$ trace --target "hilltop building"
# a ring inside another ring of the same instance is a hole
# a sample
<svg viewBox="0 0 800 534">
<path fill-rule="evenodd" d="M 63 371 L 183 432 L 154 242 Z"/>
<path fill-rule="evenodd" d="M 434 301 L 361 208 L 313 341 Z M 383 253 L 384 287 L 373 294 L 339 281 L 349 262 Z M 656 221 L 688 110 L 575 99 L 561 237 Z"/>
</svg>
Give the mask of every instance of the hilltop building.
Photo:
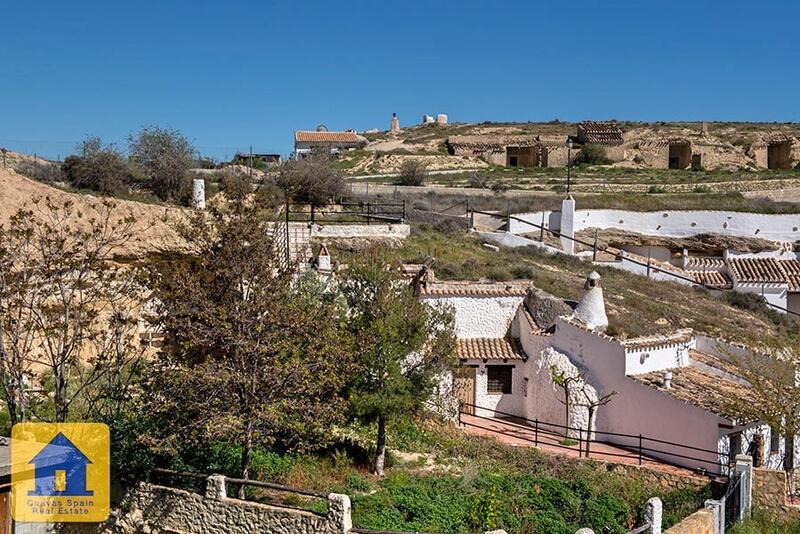
<svg viewBox="0 0 800 534">
<path fill-rule="evenodd" d="M 775 132 L 759 134 L 757 141 L 751 147 L 751 151 L 757 167 L 768 169 L 788 169 L 792 167 L 792 150 L 793 138 L 783 133 Z"/>
<path fill-rule="evenodd" d="M 625 159 L 625 151 L 623 145 L 623 132 L 615 122 L 606 121 L 606 122 L 585 121 L 578 124 L 576 138 L 578 143 L 582 145 L 592 144 L 593 145 L 599 145 L 604 148 L 606 157 L 613 162 L 621 161 Z"/>
<path fill-rule="evenodd" d="M 532 135 L 526 136 L 458 135 L 447 138 L 448 151 L 451 155 L 470 156 L 478 156 L 493 165 L 498 165 L 510 167 L 534 167 L 539 165 L 540 145 L 539 141 Z"/>
<path fill-rule="evenodd" d="M 324 151 L 334 156 L 345 152 L 363 148 L 367 143 L 367 139 L 359 135 L 353 130 L 339 131 L 328 131 L 324 125 L 319 125 L 315 131 L 299 130 L 294 133 L 294 155 L 295 159 L 301 159 L 309 155 L 316 150 Z"/>
<path fill-rule="evenodd" d="M 693 165 L 693 159 L 691 142 L 687 138 L 679 137 L 668 137 L 655 140 L 642 141 L 637 144 L 640 151 L 639 155 L 647 166 L 652 168 L 673 169 L 687 169 Z M 694 165 L 702 165 L 701 162 Z"/>
</svg>

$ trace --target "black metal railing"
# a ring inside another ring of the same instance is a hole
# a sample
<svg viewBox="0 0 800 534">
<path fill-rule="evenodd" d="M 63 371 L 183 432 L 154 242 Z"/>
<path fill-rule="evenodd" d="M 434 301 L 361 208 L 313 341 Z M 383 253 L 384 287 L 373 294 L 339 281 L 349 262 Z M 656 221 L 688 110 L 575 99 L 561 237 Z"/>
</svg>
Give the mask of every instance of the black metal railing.
<svg viewBox="0 0 800 534">
<path fill-rule="evenodd" d="M 175 479 L 183 479 L 190 480 L 189 489 L 196 492 L 201 493 L 205 493 L 205 485 L 209 475 L 187 472 L 176 471 L 168 469 L 158 468 L 153 468 L 150 473 L 150 478 L 151 482 L 160 481 L 173 484 Z M 242 479 L 225 477 L 225 481 L 226 485 L 230 483 L 235 485 L 268 489 L 275 491 L 312 497 L 318 499 L 323 499 L 327 501 L 328 497 L 327 493 L 273 483 L 247 479 Z M 280 507 L 302 510 L 317 513 L 312 510 L 289 505 L 281 502 Z"/>
<path fill-rule="evenodd" d="M 334 224 L 363 223 L 370 224 L 374 222 L 399 224 L 406 221 L 406 201 L 397 202 L 347 202 L 343 201 L 326 207 L 322 209 L 313 205 L 287 204 L 285 208 L 288 217 L 286 222 L 306 222 L 314 224 Z"/>
<path fill-rule="evenodd" d="M 724 521 L 726 529 L 732 526 L 741 518 L 741 492 L 742 473 L 737 474 L 733 474 L 729 479 L 728 485 L 725 493 L 721 500 L 725 516 Z"/>
<path fill-rule="evenodd" d="M 577 441 L 579 457 L 591 458 L 591 444 L 608 445 L 627 452 L 613 452 L 607 451 L 595 452 L 595 458 L 605 457 L 635 460 L 638 465 L 643 465 L 647 460 L 692 470 L 699 474 L 708 475 L 728 476 L 731 455 L 727 453 L 659 439 L 639 434 L 631 434 L 593 430 L 589 433 L 588 429 L 569 426 L 537 419 L 530 419 L 498 410 L 468 403 L 461 403 L 458 418 L 460 424 L 504 435 L 532 443 L 536 446 L 544 445 L 561 449 L 575 451 L 574 445 L 565 445 L 565 440 Z M 483 421 L 500 422 L 513 428 L 533 432 L 533 437 L 526 436 L 489 426 L 483 426 L 472 421 L 464 420 L 463 414 Z M 626 442 L 595 439 L 591 435 L 607 436 L 611 438 L 620 438 Z M 688 467 L 678 460 L 685 460 L 710 467 Z M 490 416 L 477 415 L 478 409 L 494 414 Z M 576 438 L 569 436 L 570 432 L 577 434 Z M 700 453 L 706 457 L 699 456 L 693 453 Z M 471 411 L 463 411 L 464 406 Z M 668 450 L 666 446 L 676 450 Z"/>
<path fill-rule="evenodd" d="M 629 257 L 617 252 L 610 251 L 606 248 L 602 248 L 598 247 L 596 237 L 593 243 L 588 242 L 580 239 L 564 235 L 541 224 L 537 224 L 509 214 L 505 215 L 495 213 L 476 210 L 471 210 L 471 213 L 476 213 L 506 219 L 508 231 L 512 220 L 534 227 L 540 231 L 540 242 L 544 242 L 543 236 L 545 231 L 555 237 L 562 238 L 592 248 L 594 258 L 598 252 L 610 254 L 621 261 L 626 261 L 647 268 L 648 278 L 651 272 L 657 272 L 692 284 L 709 290 L 729 292 L 734 290 L 712 286 L 702 281 L 665 269 L 653 264 L 650 261 L 644 262 Z M 768 306 L 785 313 L 800 317 L 800 313 L 788 309 L 770 302 L 764 298 L 764 303 Z M 472 221 L 475 215 L 471 215 Z"/>
</svg>

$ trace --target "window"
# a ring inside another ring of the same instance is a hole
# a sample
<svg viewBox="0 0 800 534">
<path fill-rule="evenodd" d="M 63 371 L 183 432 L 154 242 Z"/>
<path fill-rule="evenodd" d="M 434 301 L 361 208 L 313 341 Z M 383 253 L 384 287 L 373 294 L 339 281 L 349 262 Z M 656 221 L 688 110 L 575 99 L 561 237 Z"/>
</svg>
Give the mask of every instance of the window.
<svg viewBox="0 0 800 534">
<path fill-rule="evenodd" d="M 770 453 L 780 453 L 780 436 L 778 432 L 774 427 L 770 427 Z"/>
<path fill-rule="evenodd" d="M 491 366 L 487 366 L 487 393 L 492 394 L 510 394 L 512 391 L 512 378 L 513 366 L 505 366 L 493 365 Z"/>
</svg>

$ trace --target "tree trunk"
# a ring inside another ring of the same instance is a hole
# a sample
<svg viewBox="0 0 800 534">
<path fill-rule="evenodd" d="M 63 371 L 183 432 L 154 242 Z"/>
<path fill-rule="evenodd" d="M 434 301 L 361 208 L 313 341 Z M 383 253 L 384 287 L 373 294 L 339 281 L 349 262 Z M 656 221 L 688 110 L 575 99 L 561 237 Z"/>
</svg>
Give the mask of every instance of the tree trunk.
<svg viewBox="0 0 800 534">
<path fill-rule="evenodd" d="M 249 424 L 248 424 L 245 431 L 245 436 L 242 445 L 242 452 L 240 470 L 240 479 L 248 479 L 249 475 L 249 469 L 251 460 L 252 444 L 252 435 Z M 240 485 L 237 496 L 240 500 L 245 498 L 245 485 Z"/>
<path fill-rule="evenodd" d="M 56 368 L 55 379 L 55 418 L 56 422 L 66 422 L 68 417 L 67 394 L 66 363 L 59 363 Z"/>
<path fill-rule="evenodd" d="M 383 415 L 378 418 L 378 428 L 376 444 L 376 456 L 374 468 L 375 475 L 382 476 L 384 475 L 386 449 L 386 419 Z"/>
</svg>

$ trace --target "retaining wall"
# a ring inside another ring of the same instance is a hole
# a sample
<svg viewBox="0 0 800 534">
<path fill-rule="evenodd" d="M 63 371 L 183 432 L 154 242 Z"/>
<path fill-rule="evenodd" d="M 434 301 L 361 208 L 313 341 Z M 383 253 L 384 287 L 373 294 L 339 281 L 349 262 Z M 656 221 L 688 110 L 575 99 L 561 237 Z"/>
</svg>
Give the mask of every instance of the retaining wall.
<svg viewBox="0 0 800 534">
<path fill-rule="evenodd" d="M 680 522 L 663 532 L 666 534 L 715 534 L 715 520 L 713 510 L 704 508 L 686 517 Z"/>
</svg>

